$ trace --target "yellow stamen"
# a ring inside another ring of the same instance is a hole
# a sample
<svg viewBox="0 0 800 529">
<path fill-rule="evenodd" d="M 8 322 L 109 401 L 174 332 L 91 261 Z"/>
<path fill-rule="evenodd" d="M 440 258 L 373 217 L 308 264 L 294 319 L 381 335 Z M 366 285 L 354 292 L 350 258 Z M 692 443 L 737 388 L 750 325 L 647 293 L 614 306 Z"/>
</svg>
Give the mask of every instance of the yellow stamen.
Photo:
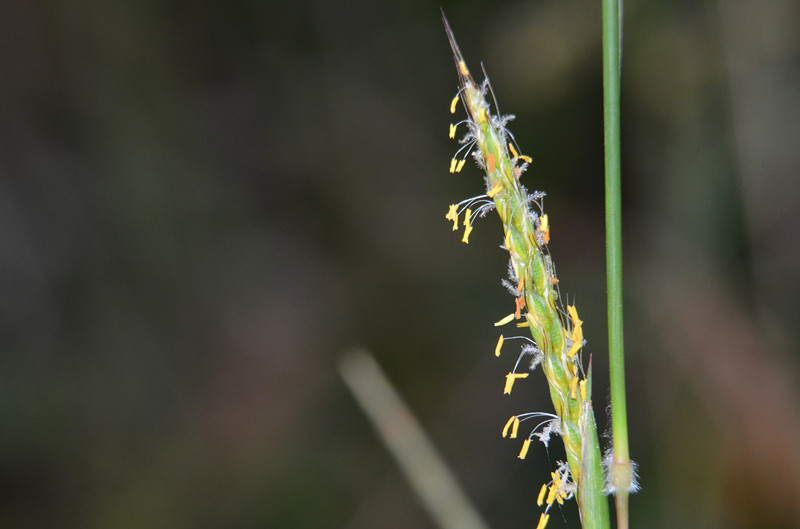
<svg viewBox="0 0 800 529">
<path fill-rule="evenodd" d="M 546 483 L 542 485 L 541 489 L 537 498 L 537 506 L 541 507 L 543 503 L 545 493 L 547 489 L 547 485 Z"/>
<path fill-rule="evenodd" d="M 504 338 L 502 334 L 501 334 L 498 340 L 495 350 L 495 357 L 499 357 L 501 352 L 501 348 L 503 344 Z"/>
<path fill-rule="evenodd" d="M 516 416 L 512 416 L 507 422 L 503 429 L 502 436 L 503 438 L 507 437 L 508 432 L 509 428 L 511 428 L 512 424 L 516 422 L 519 422 Z"/>
<path fill-rule="evenodd" d="M 456 166 L 458 165 L 459 161 L 455 158 L 454 157 L 451 161 L 450 168 L 449 172 L 452 173 L 456 172 Z"/>
<path fill-rule="evenodd" d="M 509 150 L 514 158 L 518 158 L 518 154 L 513 145 L 514 144 L 509 143 L 508 146 Z"/>
<path fill-rule="evenodd" d="M 542 234 L 543 243 L 548 245 L 550 236 L 549 231 L 549 220 L 547 214 L 541 216 L 540 230 Z"/>
<path fill-rule="evenodd" d="M 547 497 L 546 502 L 548 506 L 552 505 L 555 500 L 556 492 L 556 486 L 554 482 L 549 488 Z"/>
<path fill-rule="evenodd" d="M 587 397 L 586 396 L 586 380 L 581 380 L 579 384 L 581 396 L 582 401 L 586 401 Z"/>
<path fill-rule="evenodd" d="M 510 322 L 514 319 L 514 313 L 512 313 L 497 322 L 494 323 L 494 326 L 502 326 Z"/>
<path fill-rule="evenodd" d="M 468 240 L 469 236 L 470 235 L 473 228 L 472 226 L 467 226 L 465 229 L 462 239 L 462 243 L 468 244 Z"/>
<path fill-rule="evenodd" d="M 494 186 L 487 194 L 489 198 L 493 198 L 498 193 L 502 190 L 502 186 L 500 182 L 494 181 L 495 185 Z"/>
<path fill-rule="evenodd" d="M 506 382 L 504 390 L 504 394 L 511 394 L 512 388 L 514 383 L 516 379 L 523 379 L 528 377 L 529 373 L 517 373 L 511 372 L 506 375 Z"/>
<path fill-rule="evenodd" d="M 582 330 L 583 329 L 579 326 L 574 329 L 572 334 L 570 338 L 573 342 L 567 354 L 568 358 L 571 359 L 574 357 L 581 348 L 583 344 Z"/>
<path fill-rule="evenodd" d="M 449 138 L 453 139 L 455 136 L 456 131 L 457 127 L 457 124 L 452 124 L 451 122 L 449 130 Z"/>
<path fill-rule="evenodd" d="M 544 529 L 547 524 L 550 515 L 548 514 L 542 513 L 540 517 L 540 519 L 537 525 L 536 529 Z"/>
<path fill-rule="evenodd" d="M 460 172 L 463 168 L 466 162 L 466 159 L 463 159 L 459 161 L 455 169 L 455 172 Z"/>
<path fill-rule="evenodd" d="M 568 312 L 575 326 L 580 326 L 583 322 L 579 319 L 576 307 L 573 305 L 571 305 L 567 307 Z"/>
<path fill-rule="evenodd" d="M 467 76 L 471 75 L 464 61 L 462 60 L 463 61 L 459 61 L 459 68 L 463 76 Z"/>
<path fill-rule="evenodd" d="M 468 239 L 470 234 L 472 230 L 471 219 L 471 213 L 472 213 L 471 209 L 467 209 L 465 214 L 465 218 L 463 223 L 465 227 L 464 234 L 461 241 L 468 245 Z"/>
<path fill-rule="evenodd" d="M 578 380 L 577 378 L 573 378 L 570 384 L 570 394 L 572 398 L 576 398 L 577 394 L 576 395 L 576 391 Z"/>
<path fill-rule="evenodd" d="M 460 98 L 460 95 L 456 95 L 451 102 L 450 109 L 451 114 L 454 114 L 456 110 L 456 106 Z M 452 135 L 451 138 L 453 137 Z"/>
<path fill-rule="evenodd" d="M 568 358 L 572 359 L 581 348 L 583 344 L 582 324 L 582 320 L 579 319 L 577 311 L 574 305 L 571 305 L 567 307 L 568 312 L 573 323 L 573 328 L 569 338 L 573 343 L 567 354 Z"/>
<path fill-rule="evenodd" d="M 519 328 L 530 327 L 530 323 L 526 321 L 526 322 L 517 323 L 516 326 Z"/>
<path fill-rule="evenodd" d="M 526 439 L 524 442 L 520 452 L 518 456 L 519 459 L 525 459 L 531 443 L 531 439 Z"/>
<path fill-rule="evenodd" d="M 452 230 L 455 231 L 458 229 L 458 220 L 457 205 L 453 204 L 449 206 L 449 210 L 445 218 L 453 222 L 453 226 Z"/>
<path fill-rule="evenodd" d="M 519 155 L 518 158 L 528 163 L 532 163 L 532 158 L 526 155 Z"/>
</svg>

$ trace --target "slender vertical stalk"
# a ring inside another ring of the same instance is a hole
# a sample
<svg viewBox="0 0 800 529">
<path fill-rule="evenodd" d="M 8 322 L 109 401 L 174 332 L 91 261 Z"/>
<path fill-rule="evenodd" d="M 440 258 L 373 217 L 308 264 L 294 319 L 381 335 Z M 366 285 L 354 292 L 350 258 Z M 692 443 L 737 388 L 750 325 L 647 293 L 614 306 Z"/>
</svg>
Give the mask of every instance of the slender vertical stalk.
<svg viewBox="0 0 800 529">
<path fill-rule="evenodd" d="M 615 495 L 617 522 L 618 529 L 628 529 L 628 494 L 635 488 L 633 467 L 629 457 L 624 365 L 622 280 L 621 205 L 620 178 L 621 169 L 620 156 L 620 24 L 621 12 L 618 0 L 603 0 L 602 7 L 603 43 L 604 115 L 606 234 L 609 354 L 613 440 L 613 452 L 607 461 L 609 488 Z"/>
</svg>

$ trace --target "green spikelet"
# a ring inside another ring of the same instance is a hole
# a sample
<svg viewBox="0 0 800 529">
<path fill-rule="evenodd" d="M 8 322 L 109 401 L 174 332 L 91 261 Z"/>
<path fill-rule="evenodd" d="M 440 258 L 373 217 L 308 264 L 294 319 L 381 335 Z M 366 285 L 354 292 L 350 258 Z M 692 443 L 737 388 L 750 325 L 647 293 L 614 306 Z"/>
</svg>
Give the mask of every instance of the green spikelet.
<svg viewBox="0 0 800 529">
<path fill-rule="evenodd" d="M 490 89 L 488 79 L 478 85 L 470 74 L 447 20 L 443 15 L 446 32 L 453 52 L 460 82 L 459 94 L 451 102 L 451 113 L 455 113 L 460 99 L 467 113 L 465 136 L 459 141 L 462 145 L 450 165 L 450 173 L 461 172 L 470 153 L 485 172 L 486 194 L 451 206 L 446 217 L 457 231 L 459 214 L 465 213 L 463 242 L 467 243 L 474 217 L 495 208 L 504 227 L 504 245 L 510 256 L 509 289 L 515 296 L 515 311 L 495 324 L 499 326 L 516 321 L 518 327 L 528 327 L 535 345 L 525 345 L 515 367 L 506 377 L 505 393 L 510 394 L 516 380 L 526 378 L 529 374 L 515 372 L 526 353 L 534 357 L 532 365 L 541 364 L 550 389 L 555 415 L 537 412 L 511 416 L 502 434 L 515 439 L 521 421 L 544 418 L 524 442 L 519 457 L 524 459 L 533 437 L 538 436 L 546 445 L 552 432 L 563 438 L 568 463 L 561 463 L 552 475 L 552 481 L 543 487 L 537 504 L 548 504 L 540 518 L 539 529 L 547 523 L 549 507 L 576 495 L 584 527 L 608 527 L 608 506 L 604 496 L 600 453 L 591 401 L 591 384 L 583 367 L 580 353 L 583 343 L 582 323 L 574 306 L 569 306 L 565 312 L 558 301 L 555 272 L 546 248 L 551 233 L 548 218 L 542 211 L 541 193 L 529 194 L 519 179 L 532 161 L 529 157 L 519 154 L 505 125 L 510 118 L 493 115 L 486 97 Z M 504 339 L 501 334 L 494 354 L 500 355 Z M 450 137 L 454 139 L 459 124 L 450 126 Z"/>
</svg>

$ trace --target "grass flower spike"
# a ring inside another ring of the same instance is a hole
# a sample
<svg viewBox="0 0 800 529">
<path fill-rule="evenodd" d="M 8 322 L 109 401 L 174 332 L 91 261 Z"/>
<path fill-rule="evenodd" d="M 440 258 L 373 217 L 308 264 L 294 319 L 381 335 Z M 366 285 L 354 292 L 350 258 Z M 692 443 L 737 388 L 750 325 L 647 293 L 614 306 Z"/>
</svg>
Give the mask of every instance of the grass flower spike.
<svg viewBox="0 0 800 529">
<path fill-rule="evenodd" d="M 488 78 L 478 85 L 469 71 L 446 19 L 443 15 L 446 32 L 454 55 L 460 83 L 458 94 L 451 102 L 450 113 L 456 113 L 458 101 L 462 102 L 467 114 L 465 121 L 450 126 L 450 138 L 463 123 L 466 131 L 459 141 L 461 145 L 450 164 L 450 173 L 460 173 L 470 154 L 485 173 L 485 194 L 450 206 L 446 218 L 458 229 L 458 216 L 465 211 L 463 242 L 467 242 L 473 219 L 495 209 L 503 224 L 505 249 L 510 255 L 509 278 L 503 283 L 514 297 L 513 312 L 496 322 L 494 326 L 504 326 L 516 321 L 516 327 L 527 327 L 532 338 L 500 336 L 494 354 L 499 357 L 504 344 L 515 338 L 525 341 L 513 370 L 507 374 L 503 394 L 511 394 L 514 383 L 528 377 L 528 372 L 518 372 L 522 358 L 532 356 L 531 369 L 540 364 L 547 380 L 555 414 L 537 412 L 520 414 L 509 419 L 501 434 L 515 439 L 521 422 L 536 418 L 541 420 L 524 440 L 519 457 L 524 458 L 534 436 L 547 445 L 551 434 L 558 434 L 565 444 L 567 463 L 560 462 L 549 483 L 543 489 L 540 504 L 548 504 L 539 521 L 540 529 L 548 522 L 550 505 L 577 497 L 583 527 L 608 527 L 608 506 L 602 491 L 604 484 L 600 453 L 591 401 L 591 369 L 585 370 L 579 353 L 584 344 L 582 322 L 574 305 L 563 309 L 559 302 L 555 272 L 546 246 L 550 238 L 551 224 L 542 210 L 543 193 L 529 193 L 519 180 L 531 163 L 531 158 L 522 154 L 506 126 L 513 116 L 494 115 L 486 97 L 491 91 Z"/>
</svg>

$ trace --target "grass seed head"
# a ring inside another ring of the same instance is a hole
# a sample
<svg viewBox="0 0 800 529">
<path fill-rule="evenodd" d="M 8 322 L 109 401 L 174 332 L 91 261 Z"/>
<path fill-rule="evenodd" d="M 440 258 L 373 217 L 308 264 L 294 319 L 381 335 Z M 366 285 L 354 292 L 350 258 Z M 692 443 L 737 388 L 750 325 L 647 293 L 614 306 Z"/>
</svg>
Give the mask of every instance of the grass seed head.
<svg viewBox="0 0 800 529">
<path fill-rule="evenodd" d="M 580 488 L 584 439 L 581 432 L 587 431 L 583 411 L 590 403 L 580 352 L 584 344 L 582 323 L 573 305 L 564 310 L 559 301 L 555 271 L 547 249 L 551 234 L 550 218 L 543 211 L 543 192 L 529 193 L 520 180 L 532 162 L 531 157 L 523 154 L 507 127 L 513 116 L 496 116 L 487 96 L 493 92 L 487 76 L 480 84 L 475 81 L 461 53 L 449 24 L 443 13 L 444 25 L 453 54 L 459 80 L 459 89 L 449 106 L 454 115 L 460 100 L 467 114 L 466 119 L 450 125 L 450 137 L 454 138 L 460 124 L 464 123 L 467 131 L 459 141 L 460 147 L 450 163 L 450 173 L 462 171 L 470 152 L 484 174 L 485 194 L 463 202 L 468 206 L 480 204 L 481 217 L 490 209 L 496 210 L 504 229 L 503 247 L 510 255 L 508 278 L 503 284 L 515 298 L 513 312 L 496 322 L 494 326 L 504 326 L 516 320 L 518 327 L 528 327 L 533 343 L 524 346 L 513 370 L 506 375 L 504 394 L 510 394 L 515 382 L 528 377 L 528 373 L 517 372 L 520 361 L 527 353 L 532 355 L 531 369 L 541 365 L 549 386 L 551 397 L 556 413 L 535 427 L 524 443 L 518 457 L 525 458 L 532 437 L 537 436 L 546 446 L 552 434 L 557 433 L 564 441 L 568 461 L 559 464 L 547 489 L 547 509 L 540 520 L 539 529 L 547 523 L 549 506 L 574 497 Z M 515 438 L 521 422 L 542 412 L 513 416 L 503 428 L 503 437 Z M 462 241 L 466 243 L 472 228 L 473 211 L 467 208 Z M 458 229 L 458 205 L 451 205 L 446 217 Z M 494 353 L 499 356 L 504 339 L 501 334 Z"/>
</svg>

